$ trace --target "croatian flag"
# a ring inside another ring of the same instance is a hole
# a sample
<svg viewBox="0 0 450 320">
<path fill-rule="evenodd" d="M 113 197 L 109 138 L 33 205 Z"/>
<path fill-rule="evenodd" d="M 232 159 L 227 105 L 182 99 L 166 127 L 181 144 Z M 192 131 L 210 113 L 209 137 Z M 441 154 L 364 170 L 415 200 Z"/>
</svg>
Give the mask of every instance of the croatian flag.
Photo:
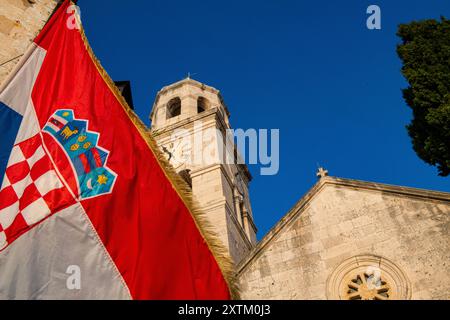
<svg viewBox="0 0 450 320">
<path fill-rule="evenodd" d="M 38 36 L 20 64 L 0 90 L 0 299 L 229 299 L 233 296 L 230 262 L 219 242 L 205 227 L 204 218 L 177 177 L 160 156 L 155 144 L 143 125 L 126 104 L 105 72 L 95 58 L 80 27 L 73 27 L 73 19 L 79 19 L 70 2 L 66 1 L 58 9 Z"/>
</svg>

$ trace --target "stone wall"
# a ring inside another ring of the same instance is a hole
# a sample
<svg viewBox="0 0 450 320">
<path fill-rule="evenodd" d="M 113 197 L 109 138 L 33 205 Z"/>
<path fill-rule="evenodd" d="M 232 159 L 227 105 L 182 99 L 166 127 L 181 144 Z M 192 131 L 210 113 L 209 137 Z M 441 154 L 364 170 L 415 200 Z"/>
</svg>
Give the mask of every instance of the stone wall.
<svg viewBox="0 0 450 320">
<path fill-rule="evenodd" d="M 15 65 L 20 59 L 19 55 L 23 54 L 44 25 L 50 15 L 58 2 L 57 0 L 2 0 L 0 6 L 0 83 L 2 83 Z"/>
<path fill-rule="evenodd" d="M 335 184 L 332 178 L 327 177 L 320 182 L 262 241 L 248 260 L 241 264 L 240 277 L 243 299 L 340 299 L 329 293 L 335 289 L 330 287 L 330 277 L 339 265 L 347 259 L 361 255 L 372 255 L 388 261 L 404 274 L 405 279 L 400 281 L 409 293 L 402 298 L 423 299 L 450 299 L 450 277 L 448 273 L 450 260 L 449 228 L 450 216 L 450 194 L 446 193 L 419 192 L 409 195 L 405 188 L 393 187 L 388 191 L 382 190 L 379 185 L 366 183 L 373 189 Z M 354 262 L 358 265 L 358 257 Z"/>
</svg>

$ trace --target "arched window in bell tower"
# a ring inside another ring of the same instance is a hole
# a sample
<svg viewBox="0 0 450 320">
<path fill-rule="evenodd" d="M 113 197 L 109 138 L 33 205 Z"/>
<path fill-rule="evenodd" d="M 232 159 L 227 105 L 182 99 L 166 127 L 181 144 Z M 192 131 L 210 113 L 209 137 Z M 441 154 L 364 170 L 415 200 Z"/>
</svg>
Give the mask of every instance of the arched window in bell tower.
<svg viewBox="0 0 450 320">
<path fill-rule="evenodd" d="M 204 98 L 203 97 L 199 97 L 197 100 L 197 113 L 199 113 L 204 112 L 207 108 L 208 101 Z"/>
<path fill-rule="evenodd" d="M 181 114 L 181 99 L 177 97 L 170 100 L 167 105 L 166 118 L 168 119 L 172 118 Z"/>
</svg>

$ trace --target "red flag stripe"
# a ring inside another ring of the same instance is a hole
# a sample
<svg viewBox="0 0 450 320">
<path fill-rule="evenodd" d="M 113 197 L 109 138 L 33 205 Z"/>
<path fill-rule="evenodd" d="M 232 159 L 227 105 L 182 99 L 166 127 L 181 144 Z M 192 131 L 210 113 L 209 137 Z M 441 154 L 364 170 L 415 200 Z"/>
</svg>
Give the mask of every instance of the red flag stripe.
<svg viewBox="0 0 450 320">
<path fill-rule="evenodd" d="M 79 30 L 66 27 L 68 1 L 66 1 L 34 41 L 47 52 L 31 96 L 41 128 L 60 106 L 60 102 L 64 100 L 64 106 L 73 110 L 77 118 L 89 120 L 89 130 L 99 133 L 98 145 L 109 151 L 108 166 L 118 175 L 111 194 L 94 197 L 81 202 L 96 231 L 128 287 L 133 298 L 140 299 L 230 299 L 230 290 L 217 261 L 199 230 L 190 211 L 166 175 L 149 146 L 111 89 L 108 80 L 102 76 L 100 68 L 92 59 Z M 58 168 L 63 167 L 63 162 L 55 161 Z"/>
</svg>

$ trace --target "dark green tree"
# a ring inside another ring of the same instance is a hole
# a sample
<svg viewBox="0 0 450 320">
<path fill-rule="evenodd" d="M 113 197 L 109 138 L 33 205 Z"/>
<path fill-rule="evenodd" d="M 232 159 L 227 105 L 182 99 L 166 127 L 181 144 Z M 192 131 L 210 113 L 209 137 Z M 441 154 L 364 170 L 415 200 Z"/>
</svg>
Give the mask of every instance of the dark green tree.
<svg viewBox="0 0 450 320">
<path fill-rule="evenodd" d="M 397 34 L 403 42 L 397 46 L 397 52 L 403 63 L 402 73 L 409 83 L 409 87 L 403 90 L 404 99 L 413 112 L 413 118 L 407 129 L 412 141 L 413 147 L 418 156 L 426 162 L 438 168 L 439 175 L 447 177 L 450 173 L 450 21 L 441 16 L 441 21 L 431 20 L 418 21 L 400 25 Z"/>
</svg>

